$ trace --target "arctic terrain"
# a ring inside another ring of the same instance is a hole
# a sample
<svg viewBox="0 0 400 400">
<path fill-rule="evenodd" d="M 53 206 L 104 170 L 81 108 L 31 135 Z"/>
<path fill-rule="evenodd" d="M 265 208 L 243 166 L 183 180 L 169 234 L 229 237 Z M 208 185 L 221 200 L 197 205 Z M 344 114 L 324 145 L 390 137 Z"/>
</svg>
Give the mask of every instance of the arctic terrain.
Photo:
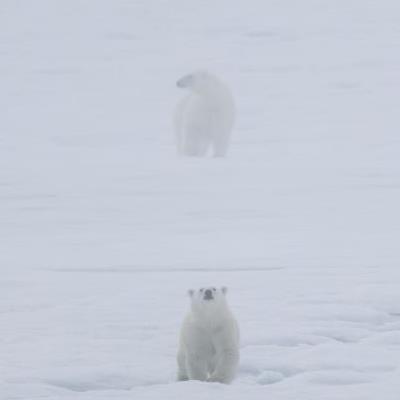
<svg viewBox="0 0 400 400">
<path fill-rule="evenodd" d="M 157 399 L 394 400 L 400 399 L 400 147 L 399 124 L 400 69 L 400 3 L 394 0 L 283 1 L 85 0 L 1 0 L 0 13 L 0 400 L 153 400 Z M 228 286 L 228 300 L 241 328 L 239 373 L 232 384 L 176 382 L 176 359 L 179 327 L 189 304 L 187 289 L 208 286 Z M 235 97 L 237 118 L 227 158 L 178 157 L 174 143 L 173 114 L 183 92 L 176 87 L 177 78 L 200 68 L 211 71 L 228 83 Z"/>
</svg>

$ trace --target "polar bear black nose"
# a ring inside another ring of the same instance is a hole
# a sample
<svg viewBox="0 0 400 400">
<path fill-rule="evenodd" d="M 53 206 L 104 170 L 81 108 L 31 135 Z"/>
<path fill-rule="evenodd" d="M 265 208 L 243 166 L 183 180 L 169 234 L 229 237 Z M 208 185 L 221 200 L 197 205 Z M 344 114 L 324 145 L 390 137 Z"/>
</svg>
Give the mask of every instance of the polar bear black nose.
<svg viewBox="0 0 400 400">
<path fill-rule="evenodd" d="M 204 299 L 208 300 L 213 298 L 212 294 L 212 290 L 208 289 L 206 291 L 205 289 L 204 295 Z"/>
</svg>

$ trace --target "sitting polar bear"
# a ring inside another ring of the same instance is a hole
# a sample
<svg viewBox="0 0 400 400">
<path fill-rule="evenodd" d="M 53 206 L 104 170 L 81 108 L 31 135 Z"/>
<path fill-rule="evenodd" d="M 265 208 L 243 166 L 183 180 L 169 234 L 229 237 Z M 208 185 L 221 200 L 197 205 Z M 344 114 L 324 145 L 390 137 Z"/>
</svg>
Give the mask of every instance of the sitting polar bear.
<svg viewBox="0 0 400 400">
<path fill-rule="evenodd" d="M 196 291 L 190 290 L 189 294 L 191 298 L 191 309 L 184 319 L 181 330 L 179 348 L 177 357 L 178 367 L 177 380 L 195 380 L 228 383 L 232 381 L 235 375 L 239 360 L 239 330 L 238 325 L 228 306 L 226 299 L 226 288 L 217 289 L 212 287 L 202 288 Z"/>
<path fill-rule="evenodd" d="M 213 153 L 215 157 L 222 157 L 226 155 L 229 144 L 231 132 L 233 127 L 235 110 L 234 101 L 229 89 L 215 76 L 205 71 L 199 71 L 183 77 L 177 81 L 178 88 L 185 88 L 189 90 L 188 95 L 179 103 L 176 111 L 175 120 L 176 137 L 178 154 L 190 156 L 205 156 L 210 145 L 213 147 Z"/>
</svg>

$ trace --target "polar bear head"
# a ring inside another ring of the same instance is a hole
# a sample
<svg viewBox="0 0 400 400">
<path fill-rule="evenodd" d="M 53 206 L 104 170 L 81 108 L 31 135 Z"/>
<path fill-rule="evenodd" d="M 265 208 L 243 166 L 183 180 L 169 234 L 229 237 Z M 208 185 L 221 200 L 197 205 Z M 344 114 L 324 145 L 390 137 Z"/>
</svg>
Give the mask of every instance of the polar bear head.
<svg viewBox="0 0 400 400">
<path fill-rule="evenodd" d="M 208 310 L 214 310 L 224 308 L 227 306 L 226 299 L 227 288 L 225 287 L 218 288 L 214 287 L 206 287 L 195 290 L 189 290 L 189 295 L 191 299 L 191 306 L 193 312 L 204 312 Z"/>
<path fill-rule="evenodd" d="M 199 94 L 203 94 L 213 92 L 222 85 L 222 84 L 217 77 L 207 71 L 201 70 L 189 74 L 184 76 L 178 80 L 176 84 L 179 88 L 183 88 L 191 90 Z"/>
</svg>

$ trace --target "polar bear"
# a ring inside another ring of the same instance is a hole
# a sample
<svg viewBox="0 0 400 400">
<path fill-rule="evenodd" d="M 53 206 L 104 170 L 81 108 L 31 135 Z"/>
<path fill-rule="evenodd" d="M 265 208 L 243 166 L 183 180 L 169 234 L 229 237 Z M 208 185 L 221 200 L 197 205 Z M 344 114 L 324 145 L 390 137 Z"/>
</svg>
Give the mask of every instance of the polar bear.
<svg viewBox="0 0 400 400">
<path fill-rule="evenodd" d="M 226 301 L 226 288 L 218 289 L 214 287 L 208 287 L 189 291 L 191 302 L 191 308 L 184 320 L 181 328 L 179 348 L 177 358 L 178 367 L 177 380 L 195 380 L 226 383 L 230 383 L 235 375 L 239 360 L 239 330 L 238 325 Z"/>
<path fill-rule="evenodd" d="M 203 157 L 206 154 L 211 144 L 213 148 L 213 153 L 215 157 L 222 157 L 226 155 L 229 144 L 234 121 L 235 111 L 234 101 L 231 93 L 227 86 L 212 74 L 206 71 L 198 71 L 185 76 L 177 81 L 177 87 L 188 89 L 189 93 L 181 101 L 178 105 L 175 115 L 175 123 L 176 139 L 178 154 L 182 155 Z"/>
</svg>

